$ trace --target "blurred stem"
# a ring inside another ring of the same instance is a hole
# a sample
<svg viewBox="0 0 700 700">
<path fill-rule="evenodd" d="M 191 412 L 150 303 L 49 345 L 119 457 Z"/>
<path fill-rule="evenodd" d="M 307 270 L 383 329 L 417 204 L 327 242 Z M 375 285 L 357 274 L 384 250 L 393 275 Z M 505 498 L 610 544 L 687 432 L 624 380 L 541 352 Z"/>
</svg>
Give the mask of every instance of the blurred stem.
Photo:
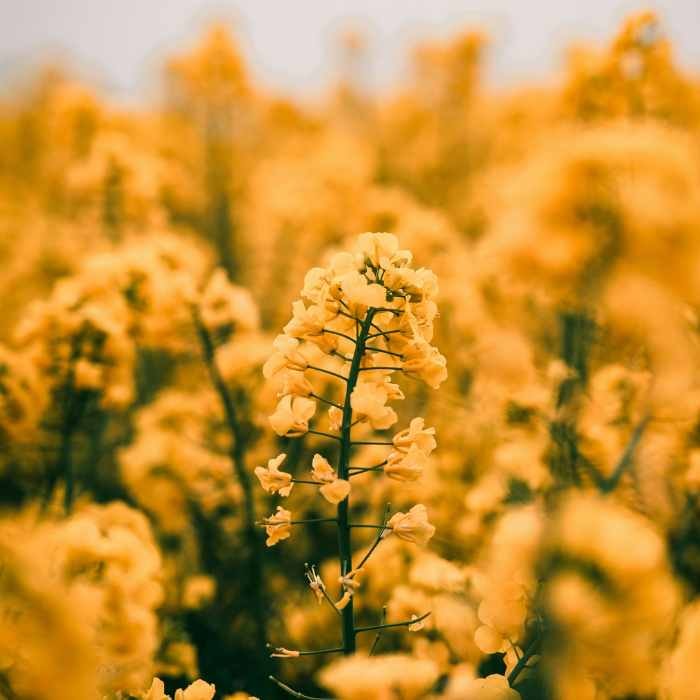
<svg viewBox="0 0 700 700">
<path fill-rule="evenodd" d="M 298 699 L 303 700 L 333 700 L 329 698 L 323 698 L 314 696 L 310 696 L 302 693 L 293 689 L 282 682 L 273 676 L 269 676 L 269 680 L 276 684 L 280 689 L 284 691 L 291 696 Z"/>
<path fill-rule="evenodd" d="M 259 687 L 263 686 L 264 679 L 267 675 L 267 655 L 262 651 L 266 648 L 267 638 L 267 626 L 266 593 L 264 583 L 261 542 L 256 525 L 256 515 L 252 482 L 246 467 L 245 458 L 247 446 L 247 436 L 238 415 L 234 399 L 216 364 L 214 343 L 200 316 L 198 309 L 193 307 L 192 312 L 194 324 L 200 341 L 203 359 L 206 366 L 212 383 L 222 405 L 227 426 L 231 434 L 232 441 L 229 456 L 243 493 L 244 539 L 246 543 L 248 564 L 248 586 L 256 632 L 255 637 L 256 650 L 259 651 L 259 662 L 255 671 L 258 677 Z"/>
<path fill-rule="evenodd" d="M 66 515 L 70 514 L 73 506 L 75 491 L 75 484 L 73 462 L 73 445 L 75 434 L 83 416 L 86 400 L 84 393 L 76 390 L 75 385 L 73 363 L 77 357 L 74 349 L 63 390 L 62 402 L 64 409 L 59 430 L 59 441 L 56 459 L 49 477 L 42 507 L 42 512 L 49 506 L 58 480 L 63 478 L 65 483 L 64 500 L 64 511 Z"/>
<path fill-rule="evenodd" d="M 562 311 L 559 316 L 560 330 L 560 357 L 573 372 L 573 376 L 567 378 L 560 385 L 556 403 L 559 417 L 549 425 L 552 444 L 549 462 L 553 477 L 560 486 L 580 485 L 580 458 L 575 420 L 576 414 L 576 399 L 582 388 L 586 385 L 588 377 L 588 361 L 594 326 L 592 319 L 581 310 L 575 311 Z"/>
<path fill-rule="evenodd" d="M 338 469 L 338 477 L 345 480 L 349 479 L 350 457 L 353 442 L 351 438 L 352 416 L 351 396 L 357 382 L 366 341 L 371 329 L 375 310 L 370 308 L 360 326 L 352 358 L 347 381 L 343 410 L 340 440 L 340 449 Z M 341 577 L 347 575 L 352 569 L 351 529 L 349 522 L 349 495 L 337 507 L 337 522 L 340 568 Z M 351 654 L 355 652 L 356 645 L 355 641 L 356 631 L 354 626 L 353 597 L 342 610 L 342 626 L 343 650 L 345 654 Z"/>
<path fill-rule="evenodd" d="M 526 668 L 529 661 L 537 652 L 540 644 L 540 635 L 538 631 L 524 651 L 522 655 L 507 678 L 509 684 L 512 688 L 522 671 Z"/>
</svg>

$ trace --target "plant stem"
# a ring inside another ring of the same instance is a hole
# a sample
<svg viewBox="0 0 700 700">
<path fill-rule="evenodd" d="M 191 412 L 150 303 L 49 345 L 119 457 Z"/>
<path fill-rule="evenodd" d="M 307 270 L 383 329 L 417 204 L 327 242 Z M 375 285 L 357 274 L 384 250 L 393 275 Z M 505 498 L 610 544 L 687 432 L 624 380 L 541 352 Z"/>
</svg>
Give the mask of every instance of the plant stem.
<svg viewBox="0 0 700 700">
<path fill-rule="evenodd" d="M 509 684 L 512 688 L 520 674 L 526 667 L 530 659 L 535 653 L 538 647 L 540 641 L 539 634 L 536 634 L 524 652 L 507 678 Z"/>
<path fill-rule="evenodd" d="M 380 529 L 373 543 L 363 558 L 356 568 L 361 569 L 368 560 L 377 547 L 380 543 L 383 537 L 383 535 L 386 529 L 385 527 L 389 517 L 390 508 L 390 504 L 387 504 L 385 511 L 384 521 L 382 529 Z"/>
<path fill-rule="evenodd" d="M 269 676 L 269 680 L 276 684 L 280 688 L 291 696 L 300 700 L 333 700 L 330 698 L 323 698 L 312 696 L 307 695 L 295 690 L 283 683 L 279 680 L 273 676 Z"/>
<path fill-rule="evenodd" d="M 341 406 L 333 401 L 325 398 L 317 394 L 313 393 L 312 392 L 309 396 L 322 402 L 335 407 L 342 410 L 342 406 Z"/>
<path fill-rule="evenodd" d="M 338 473 L 339 478 L 348 480 L 349 476 L 350 456 L 352 445 L 351 433 L 352 421 L 352 413 L 351 396 L 358 379 L 361 361 L 364 353 L 366 341 L 370 331 L 374 314 L 374 309 L 370 308 L 361 324 L 352 358 L 348 376 L 343 408 Z M 338 503 L 337 512 L 337 522 L 340 566 L 340 573 L 343 577 L 352 570 L 351 528 L 349 522 L 349 497 Z M 343 652 L 347 655 L 354 653 L 356 649 L 353 604 L 352 597 L 348 603 L 342 611 L 342 626 Z"/>
<path fill-rule="evenodd" d="M 338 440 L 342 439 L 338 436 L 333 434 L 315 430 L 309 429 L 307 432 L 310 434 L 318 435 L 324 437 L 331 439 Z"/>
<path fill-rule="evenodd" d="M 346 377 L 336 372 L 329 370 L 313 365 L 307 365 L 307 369 L 317 371 L 339 379 L 344 381 L 348 381 Z"/>
<path fill-rule="evenodd" d="M 344 333 L 329 329 L 324 328 L 322 332 L 338 336 L 343 338 L 354 343 L 356 342 L 356 339 Z"/>
<path fill-rule="evenodd" d="M 254 622 L 256 647 L 260 651 L 258 673 L 262 681 L 267 670 L 268 663 L 266 655 L 262 653 L 267 641 L 267 612 L 265 583 L 263 574 L 262 547 L 256 524 L 256 515 L 252 482 L 245 461 L 247 442 L 247 432 L 239 419 L 234 399 L 216 364 L 214 343 L 200 316 L 198 309 L 193 307 L 192 312 L 194 324 L 200 341 L 203 359 L 223 409 L 226 423 L 233 439 L 229 454 L 230 459 L 243 493 L 244 541 L 246 542 L 248 565 L 248 584 Z"/>
<path fill-rule="evenodd" d="M 355 630 L 357 633 L 376 630 L 383 630 L 388 628 L 403 627 L 418 623 L 427 618 L 432 613 L 428 612 L 420 616 L 410 620 L 406 620 L 395 623 L 386 623 L 364 627 L 360 627 Z"/>
</svg>

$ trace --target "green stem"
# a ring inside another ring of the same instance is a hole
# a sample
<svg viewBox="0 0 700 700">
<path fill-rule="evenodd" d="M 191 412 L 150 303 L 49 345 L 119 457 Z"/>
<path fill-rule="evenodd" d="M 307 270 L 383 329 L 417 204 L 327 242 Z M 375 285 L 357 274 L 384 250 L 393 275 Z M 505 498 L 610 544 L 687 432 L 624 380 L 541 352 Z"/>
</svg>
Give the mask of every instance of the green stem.
<svg viewBox="0 0 700 700">
<path fill-rule="evenodd" d="M 374 309 L 370 308 L 361 324 L 352 358 L 348 376 L 343 408 L 338 473 L 339 478 L 348 480 L 349 476 L 350 456 L 352 445 L 351 433 L 352 421 L 352 415 L 351 396 L 358 379 L 361 361 L 364 353 L 366 341 L 370 331 L 374 314 Z M 340 569 L 341 577 L 352 571 L 351 529 L 349 522 L 349 497 L 339 503 L 337 510 L 337 522 Z M 347 655 L 354 653 L 356 648 L 353 604 L 352 597 L 348 603 L 342 611 L 342 626 L 343 652 Z"/>
<path fill-rule="evenodd" d="M 427 618 L 432 613 L 428 612 L 420 616 L 413 619 L 394 623 L 387 623 L 357 628 L 355 633 L 377 630 L 382 630 L 390 628 L 402 627 L 406 627 L 420 622 Z"/>
<path fill-rule="evenodd" d="M 269 680 L 276 684 L 280 689 L 284 691 L 291 696 L 300 700 L 333 700 L 329 698 L 323 698 L 312 696 L 307 695 L 293 689 L 282 682 L 273 676 L 269 676 Z"/>
<path fill-rule="evenodd" d="M 540 640 L 538 633 L 532 640 L 524 652 L 507 678 L 509 685 L 513 687 L 518 677 L 525 668 L 526 668 L 529 661 L 535 654 L 538 648 Z"/>
</svg>

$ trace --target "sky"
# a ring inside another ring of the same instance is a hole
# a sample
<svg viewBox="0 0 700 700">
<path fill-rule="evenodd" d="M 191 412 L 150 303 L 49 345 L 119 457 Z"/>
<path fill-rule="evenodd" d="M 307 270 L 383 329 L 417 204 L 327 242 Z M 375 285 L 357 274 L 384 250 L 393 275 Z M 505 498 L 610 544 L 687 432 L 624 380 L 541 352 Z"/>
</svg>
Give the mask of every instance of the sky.
<svg viewBox="0 0 700 700">
<path fill-rule="evenodd" d="M 410 47 L 420 38 L 445 37 L 465 26 L 484 27 L 493 39 L 486 70 L 492 83 L 503 84 L 545 76 L 561 65 L 564 48 L 574 40 L 606 41 L 628 12 L 649 7 L 658 11 L 681 64 L 700 72 L 700 0 L 661 0 L 647 5 L 623 0 L 323 0 L 231 0 L 225 3 L 189 0 L 0 0 L 0 83 L 9 84 L 29 68 L 46 61 L 67 63 L 114 98 L 129 100 L 139 99 L 154 88 L 163 58 L 192 43 L 212 19 L 223 19 L 235 28 L 254 76 L 271 88 L 298 95 L 319 93 L 333 76 L 338 63 L 333 41 L 347 24 L 366 30 L 371 54 L 371 84 L 382 89 L 401 77 Z"/>
</svg>

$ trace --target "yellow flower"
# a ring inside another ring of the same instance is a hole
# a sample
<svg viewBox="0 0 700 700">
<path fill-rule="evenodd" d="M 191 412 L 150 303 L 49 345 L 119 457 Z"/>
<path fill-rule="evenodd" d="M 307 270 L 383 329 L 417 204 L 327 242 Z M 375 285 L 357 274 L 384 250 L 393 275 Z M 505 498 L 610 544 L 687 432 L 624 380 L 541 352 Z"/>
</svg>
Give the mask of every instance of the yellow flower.
<svg viewBox="0 0 700 700">
<path fill-rule="evenodd" d="M 294 485 L 291 474 L 279 470 L 279 466 L 286 458 L 286 454 L 283 453 L 268 461 L 267 469 L 260 466 L 255 468 L 254 472 L 261 484 L 264 490 L 271 494 L 278 493 L 283 497 L 287 497 L 290 493 Z"/>
<path fill-rule="evenodd" d="M 330 483 L 337 478 L 335 471 L 328 461 L 321 455 L 317 453 L 314 456 L 312 460 L 312 475 L 314 480 L 325 483 Z"/>
<path fill-rule="evenodd" d="M 377 233 L 369 232 L 360 235 L 358 238 L 357 248 L 365 263 L 377 268 L 387 269 L 393 264 L 399 264 L 403 267 L 411 262 L 412 256 L 409 251 L 400 251 L 397 237 L 393 234 L 381 232 Z"/>
<path fill-rule="evenodd" d="M 309 429 L 308 422 L 315 412 L 316 408 L 316 402 L 306 397 L 288 395 L 283 397 L 279 402 L 275 412 L 269 417 L 270 425 L 279 436 L 298 437 L 306 433 Z"/>
<path fill-rule="evenodd" d="M 214 597 L 216 590 L 216 580 L 210 576 L 204 575 L 195 575 L 187 578 L 185 582 L 182 597 L 182 602 L 184 607 L 190 609 L 199 609 Z"/>
<path fill-rule="evenodd" d="M 431 539 L 435 531 L 435 527 L 429 523 L 427 516 L 427 510 L 423 504 L 417 504 L 410 509 L 408 513 L 399 512 L 393 515 L 387 524 L 387 529 L 383 535 L 387 536 L 392 533 L 403 540 L 414 543 L 424 545 Z"/>
<path fill-rule="evenodd" d="M 474 678 L 470 680 L 465 679 L 465 683 L 460 683 L 460 692 L 459 696 L 449 693 L 447 697 L 463 700 L 520 700 L 520 694 L 509 686 L 507 679 L 503 675 L 497 674 L 492 674 L 484 678 Z"/>
<path fill-rule="evenodd" d="M 329 426 L 331 430 L 340 431 L 342 426 L 343 411 L 335 406 L 328 408 Z"/>
<path fill-rule="evenodd" d="M 304 371 L 307 367 L 308 363 L 306 359 L 299 349 L 300 345 L 299 340 L 286 335 L 282 334 L 277 336 L 273 344 L 274 352 L 263 366 L 263 373 L 264 377 L 269 379 L 283 369 L 288 369 L 300 371 Z"/>
<path fill-rule="evenodd" d="M 384 473 L 389 477 L 398 481 L 415 481 L 421 476 L 428 459 L 427 455 L 413 443 L 407 453 L 399 452 L 391 452 L 387 460 L 387 463 L 384 468 Z"/>
<path fill-rule="evenodd" d="M 319 491 L 324 498 L 332 504 L 336 505 L 346 498 L 349 495 L 351 488 L 349 481 L 342 479 L 337 479 L 330 483 L 320 487 Z"/>
<path fill-rule="evenodd" d="M 342 291 L 347 301 L 352 305 L 356 305 L 368 307 L 382 307 L 386 302 L 386 289 L 381 285 L 374 283 L 370 283 L 364 275 L 357 271 L 353 271 L 342 278 Z"/>
<path fill-rule="evenodd" d="M 152 683 L 148 691 L 143 696 L 143 700 L 170 700 L 170 696 L 165 695 L 165 687 L 163 682 L 158 678 L 153 678 Z"/>
<path fill-rule="evenodd" d="M 331 503 L 336 505 L 348 496 L 350 489 L 350 485 L 349 481 L 337 478 L 336 472 L 331 466 L 329 462 L 320 454 L 315 454 L 312 463 L 312 475 L 315 480 L 324 484 L 319 490 L 322 496 Z"/>
<path fill-rule="evenodd" d="M 325 309 L 317 305 L 313 305 L 306 307 L 303 301 L 298 300 L 293 303 L 292 308 L 293 315 L 292 318 L 283 329 L 285 334 L 295 338 L 304 338 L 310 336 L 312 337 L 321 335 L 327 319 Z"/>
<path fill-rule="evenodd" d="M 195 681 L 184 690 L 177 690 L 174 697 L 174 700 L 213 700 L 215 693 L 215 686 L 200 679 Z"/>
<path fill-rule="evenodd" d="M 76 388 L 83 389 L 98 389 L 102 386 L 103 380 L 103 375 L 102 368 L 97 364 L 82 358 L 74 364 L 74 381 Z"/>
<path fill-rule="evenodd" d="M 422 380 L 432 388 L 437 389 L 447 378 L 446 359 L 437 349 L 421 338 L 416 338 L 407 344 L 403 351 L 403 369 L 407 374 L 415 376 Z"/>
<path fill-rule="evenodd" d="M 396 434 L 393 439 L 393 443 L 397 450 L 401 452 L 407 453 L 414 445 L 428 457 L 436 447 L 437 444 L 434 436 L 436 432 L 434 427 L 428 428 L 424 428 L 424 418 L 417 417 L 411 420 L 408 428 Z"/>
<path fill-rule="evenodd" d="M 359 381 L 351 395 L 351 406 L 357 419 L 369 421 L 373 429 L 382 430 L 391 427 L 398 419 L 396 412 L 391 408 L 385 405 L 390 396 L 389 387 L 381 376 L 377 382 L 372 379 Z"/>
<path fill-rule="evenodd" d="M 281 390 L 278 394 L 278 398 L 287 395 L 309 397 L 313 392 L 313 387 L 303 373 L 298 371 L 287 371 L 284 376 L 283 384 Z"/>
<path fill-rule="evenodd" d="M 416 658 L 403 654 L 393 654 L 369 657 L 358 654 L 334 662 L 322 670 L 319 676 L 321 683 L 329 688 L 339 700 L 387 700 L 395 697 L 404 700 L 417 700 L 425 695 L 438 678 L 439 672 L 437 664 L 433 660 Z"/>
<path fill-rule="evenodd" d="M 300 656 L 300 652 L 297 650 L 290 650 L 283 647 L 277 647 L 270 655 L 271 657 L 276 658 L 295 658 Z"/>
<path fill-rule="evenodd" d="M 266 532 L 268 536 L 266 543 L 268 547 L 272 546 L 282 540 L 289 538 L 291 534 L 291 519 L 292 515 L 290 511 L 280 506 L 277 506 L 276 512 L 272 515 L 265 519 Z"/>
<path fill-rule="evenodd" d="M 200 303 L 200 310 L 202 321 L 210 331 L 224 326 L 233 325 L 239 330 L 256 330 L 259 325 L 259 316 L 257 307 L 251 294 L 248 290 L 230 283 L 226 273 L 223 269 L 219 268 L 212 275 L 202 295 Z"/>
</svg>

